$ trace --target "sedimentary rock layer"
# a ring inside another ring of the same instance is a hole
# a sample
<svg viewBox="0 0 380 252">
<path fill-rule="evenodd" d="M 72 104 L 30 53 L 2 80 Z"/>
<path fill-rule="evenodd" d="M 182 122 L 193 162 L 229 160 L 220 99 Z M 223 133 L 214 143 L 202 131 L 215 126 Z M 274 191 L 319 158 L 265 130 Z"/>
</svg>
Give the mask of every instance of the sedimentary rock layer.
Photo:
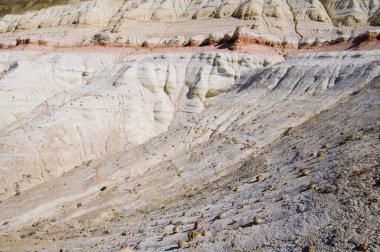
<svg viewBox="0 0 380 252">
<path fill-rule="evenodd" d="M 12 248 L 16 243 L 18 248 L 64 248 L 69 250 L 80 247 L 107 251 L 128 242 L 130 248 L 150 251 L 176 249 L 178 239 L 183 238 L 196 220 L 202 219 L 211 235 L 188 242 L 186 246 L 195 246 L 201 250 L 215 251 L 280 249 L 285 246 L 290 250 L 301 249 L 311 244 L 323 250 L 336 249 L 347 250 L 363 243 L 370 244 L 373 249 L 377 248 L 378 220 L 377 203 L 368 203 L 375 199 L 378 188 L 378 132 L 379 51 L 366 52 L 337 52 L 294 55 L 283 61 L 264 68 L 251 69 L 227 92 L 210 98 L 202 106 L 204 112 L 192 111 L 163 133 L 142 144 L 111 155 L 104 155 L 9 199 L 5 199 L 1 204 L 1 222 L 7 223 L 1 229 L 8 234 L 0 237 L 5 248 Z M 174 224 L 184 230 L 161 240 L 163 234 L 170 231 Z M 101 113 L 93 116 L 92 123 L 99 117 L 104 125 L 114 122 Z M 252 216 L 259 216 L 262 221 L 258 226 L 252 225 Z M 163 85 L 148 88 L 148 94 L 156 88 L 166 96 Z M 366 236 L 354 231 L 359 226 L 368 231 Z M 115 88 L 124 88 L 122 81 L 115 86 L 110 83 L 109 92 Z M 48 112 L 44 117 L 53 119 L 56 113 Z M 105 98 L 90 103 L 99 106 Z M 192 98 L 188 92 L 182 103 Z M 77 119 L 72 119 L 67 124 L 78 124 Z M 46 132 L 43 128 L 27 132 Z M 98 130 L 96 140 L 105 133 Z M 367 188 L 367 193 L 362 196 L 362 187 Z M 337 230 L 337 223 L 347 228 Z M 169 57 L 158 62 L 171 62 Z M 358 216 L 363 214 L 367 216 L 363 221 Z M 224 213 L 223 218 L 216 218 L 219 213 Z M 352 243 L 346 241 L 348 236 L 352 237 Z M 263 178 L 256 182 L 258 174 Z M 60 128 L 55 121 L 55 128 Z"/>
<path fill-rule="evenodd" d="M 216 37 L 231 36 L 236 27 L 247 27 L 257 34 L 275 37 L 277 41 L 305 40 L 318 38 L 322 39 L 333 39 L 344 34 L 358 33 L 371 29 L 375 29 L 379 24 L 379 2 L 358 0 L 346 1 L 267 0 L 253 1 L 211 1 L 207 0 L 197 1 L 165 1 L 151 0 L 147 1 L 97 0 L 90 1 L 39 1 L 34 4 L 12 3 L 5 1 L 0 7 L 5 15 L 0 20 L 0 42 L 3 47 L 13 46 L 17 44 L 17 39 L 23 39 L 38 44 L 58 46 L 70 46 L 87 45 L 95 43 L 116 43 L 120 45 L 141 45 L 145 43 L 152 45 L 181 45 L 191 39 L 201 42 L 211 34 Z"/>
</svg>

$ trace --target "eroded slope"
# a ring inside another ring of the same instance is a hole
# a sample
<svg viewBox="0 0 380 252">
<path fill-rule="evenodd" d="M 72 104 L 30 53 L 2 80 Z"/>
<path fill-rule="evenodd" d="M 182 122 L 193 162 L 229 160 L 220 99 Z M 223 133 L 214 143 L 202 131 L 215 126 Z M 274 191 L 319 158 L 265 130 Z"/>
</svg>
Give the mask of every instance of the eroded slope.
<svg viewBox="0 0 380 252">
<path fill-rule="evenodd" d="M 6 248 L 33 248 L 41 250 L 84 248 L 102 250 L 119 249 L 126 242 L 130 249 L 149 251 L 177 249 L 177 239 L 184 239 L 196 220 L 202 219 L 205 223 L 203 229 L 210 230 L 210 235 L 187 242 L 185 247 L 191 246 L 204 251 L 259 250 L 301 250 L 310 244 L 320 251 L 351 250 L 363 243 L 375 252 L 379 247 L 378 241 L 379 149 L 379 51 L 365 52 L 305 54 L 291 57 L 268 68 L 255 70 L 244 78 L 241 85 L 208 101 L 206 110 L 200 114 L 193 114 L 164 133 L 134 148 L 94 160 L 63 175 L 6 200 L 0 204 L 3 234 L 0 238 Z M 165 232 L 170 234 L 174 224 L 182 231 L 162 239 Z M 260 225 L 252 226 L 253 216 L 259 216 L 262 221 Z M 257 174 L 263 177 L 263 181 L 255 182 Z M 316 184 L 316 189 L 307 189 L 310 183 Z M 216 220 L 218 213 L 224 213 L 223 219 Z"/>
<path fill-rule="evenodd" d="M 126 57 L 119 54 L 55 53 L 31 53 L 8 53 L 2 54 L 3 77 L 0 81 L 2 122 L 0 124 L 0 165 L 1 169 L 0 190 L 1 197 L 17 194 L 35 185 L 58 176 L 92 159 L 138 145 L 166 131 L 168 127 L 188 118 L 189 114 L 198 113 L 205 109 L 209 98 L 216 96 L 232 87 L 250 70 L 282 60 L 281 56 L 273 55 L 267 60 L 262 53 L 253 55 L 233 53 L 194 53 L 135 55 Z"/>
<path fill-rule="evenodd" d="M 37 5 L 28 5 L 22 8 L 29 11 L 22 13 L 13 13 L 6 15 L 0 19 L 0 37 L 1 47 L 6 48 L 13 47 L 22 43 L 31 43 L 44 46 L 48 45 L 57 47 L 91 45 L 95 43 L 110 44 L 121 46 L 133 46 L 148 45 L 176 47 L 181 46 L 193 40 L 199 44 L 211 34 L 218 39 L 232 35 L 236 27 L 245 27 L 251 29 L 254 34 L 272 36 L 276 41 L 293 43 L 294 41 L 318 38 L 324 40 L 334 39 L 343 35 L 347 36 L 376 28 L 379 24 L 379 2 L 356 0 L 348 1 L 270 0 L 250 0 L 216 1 L 210 0 L 192 1 L 188 0 L 174 1 L 170 0 L 162 1 L 157 0 L 139 1 L 91 0 L 93 1 L 69 1 L 63 5 L 50 6 L 39 10 L 33 10 L 32 6 L 45 6 L 45 1 L 38 1 Z M 19 9 L 15 3 L 12 8 Z M 54 5 L 61 2 L 54 1 Z"/>
</svg>

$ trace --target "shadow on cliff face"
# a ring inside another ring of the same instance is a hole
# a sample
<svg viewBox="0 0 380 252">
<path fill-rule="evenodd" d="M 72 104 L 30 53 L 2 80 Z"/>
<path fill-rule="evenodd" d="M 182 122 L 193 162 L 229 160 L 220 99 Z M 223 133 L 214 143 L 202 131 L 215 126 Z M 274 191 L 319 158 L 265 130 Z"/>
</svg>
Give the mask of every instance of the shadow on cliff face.
<svg viewBox="0 0 380 252">
<path fill-rule="evenodd" d="M 27 11 L 34 10 L 38 10 L 58 5 L 63 5 L 73 3 L 77 3 L 86 1 L 88 0 L 0 0 L 0 18 L 6 15 L 11 14 L 19 14 Z"/>
</svg>

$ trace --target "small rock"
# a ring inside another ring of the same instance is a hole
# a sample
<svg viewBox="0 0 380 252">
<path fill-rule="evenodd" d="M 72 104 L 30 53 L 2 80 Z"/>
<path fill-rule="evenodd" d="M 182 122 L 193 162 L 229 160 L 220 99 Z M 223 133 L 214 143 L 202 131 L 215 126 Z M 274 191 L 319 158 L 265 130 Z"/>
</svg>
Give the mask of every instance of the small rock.
<svg viewBox="0 0 380 252">
<path fill-rule="evenodd" d="M 262 221 L 258 216 L 254 216 L 253 219 L 253 225 L 260 225 Z"/>
<path fill-rule="evenodd" d="M 196 230 L 192 230 L 188 232 L 187 235 L 189 240 L 192 240 L 199 236 L 200 236 L 199 232 L 196 231 Z"/>
<path fill-rule="evenodd" d="M 207 230 L 203 230 L 202 232 L 202 236 L 208 236 L 209 235 L 209 231 Z"/>
<path fill-rule="evenodd" d="M 304 248 L 304 252 L 312 252 L 313 250 L 313 246 L 310 244 Z"/>
<path fill-rule="evenodd" d="M 359 251 L 367 251 L 368 249 L 368 245 L 363 243 L 364 244 L 359 244 L 356 249 Z"/>
<path fill-rule="evenodd" d="M 127 249 L 128 247 L 129 246 L 125 243 L 121 245 L 120 249 Z"/>
<path fill-rule="evenodd" d="M 300 175 L 303 176 L 307 176 L 309 173 L 309 171 L 305 169 L 300 169 Z"/>
<path fill-rule="evenodd" d="M 325 156 L 326 153 L 323 151 L 318 151 L 317 156 L 318 158 L 321 157 Z"/>
<path fill-rule="evenodd" d="M 186 243 L 185 240 L 181 239 L 179 239 L 177 243 L 179 248 L 183 248 L 184 247 Z"/>
<path fill-rule="evenodd" d="M 204 224 L 203 220 L 200 220 L 196 221 L 194 225 L 194 229 L 198 229 L 202 227 Z"/>
<path fill-rule="evenodd" d="M 316 189 L 316 184 L 312 183 L 310 183 L 307 187 L 308 190 L 312 190 Z"/>
<path fill-rule="evenodd" d="M 173 229 L 173 233 L 179 233 L 180 232 L 180 228 L 178 226 L 174 226 Z"/>
<path fill-rule="evenodd" d="M 224 219 L 225 215 L 224 213 L 219 213 L 217 217 L 215 218 L 219 220 Z"/>
</svg>

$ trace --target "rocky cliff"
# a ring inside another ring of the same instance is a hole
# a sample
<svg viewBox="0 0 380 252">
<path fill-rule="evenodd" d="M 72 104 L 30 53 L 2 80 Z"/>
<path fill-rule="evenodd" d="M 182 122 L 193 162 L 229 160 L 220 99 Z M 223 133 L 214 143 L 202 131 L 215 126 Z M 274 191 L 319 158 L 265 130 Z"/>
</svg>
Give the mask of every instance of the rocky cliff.
<svg viewBox="0 0 380 252">
<path fill-rule="evenodd" d="M 120 0 L 99 0 L 85 1 L 64 0 L 58 1 L 1 1 L 0 8 L 3 15 L 0 20 L 0 42 L 3 47 L 11 47 L 19 44 L 22 40 L 37 44 L 59 46 L 72 46 L 87 45 L 96 43 L 107 44 L 116 44 L 120 46 L 133 46 L 147 44 L 152 45 L 181 46 L 190 39 L 200 43 L 211 34 L 215 37 L 220 38 L 231 36 L 236 27 L 248 27 L 254 34 L 271 36 L 280 41 L 286 40 L 290 42 L 311 39 L 329 40 L 344 35 L 348 36 L 353 33 L 359 33 L 378 26 L 380 22 L 379 1 L 373 0 L 334 0 L 330 1 L 308 0 L 237 0 L 231 1 L 223 0 L 219 1 L 209 0 L 194 1 L 186 0 L 168 0 L 164 1 L 154 0 L 141 1 L 137 0 L 124 1 Z"/>
<path fill-rule="evenodd" d="M 175 250 L 220 251 L 379 251 L 380 129 L 380 68 L 379 1 L 344 0 L 269 0 L 229 1 L 151 0 L 31 1 L 0 1 L 0 251 L 168 251 Z"/>
</svg>

